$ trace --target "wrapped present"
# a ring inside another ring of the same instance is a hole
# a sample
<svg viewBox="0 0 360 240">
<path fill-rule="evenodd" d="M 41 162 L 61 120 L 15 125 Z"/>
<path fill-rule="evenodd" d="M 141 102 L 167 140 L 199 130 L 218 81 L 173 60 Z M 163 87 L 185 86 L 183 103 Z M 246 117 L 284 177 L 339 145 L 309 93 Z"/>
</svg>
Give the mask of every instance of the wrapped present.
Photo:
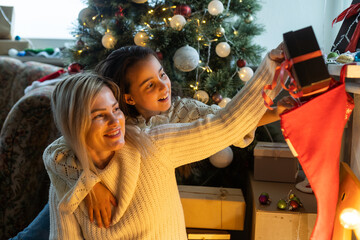
<svg viewBox="0 0 360 240">
<path fill-rule="evenodd" d="M 10 39 L 12 38 L 13 24 L 13 12 L 14 8 L 11 6 L 0 6 L 0 39 Z"/>
<path fill-rule="evenodd" d="M 279 79 L 282 86 L 293 97 L 301 102 L 305 102 L 329 89 L 332 79 L 328 72 L 327 68 L 312 27 L 311 26 L 295 31 L 291 31 L 283 34 L 283 38 L 285 59 L 276 69 L 272 83 L 264 86 L 262 93 L 264 99 L 264 103 L 266 107 L 272 110 L 273 100 L 267 96 L 266 91 L 274 89 Z M 288 74 L 290 80 L 286 82 Z"/>
<path fill-rule="evenodd" d="M 297 158 L 293 154 L 286 143 L 274 142 L 258 142 L 254 150 L 254 179 L 257 180 L 267 181 L 295 183 L 297 176 L 299 167 Z"/>
<path fill-rule="evenodd" d="M 187 228 L 223 229 L 224 230 L 243 230 L 244 226 L 245 211 L 246 205 L 241 189 L 197 186 L 192 186 L 180 185 L 178 186 L 185 217 L 185 223 Z"/>
<path fill-rule="evenodd" d="M 331 79 L 321 52 L 314 32 L 311 26 L 295 31 L 291 31 L 284 34 L 283 35 L 285 50 L 284 48 L 285 57 L 290 61 L 290 69 L 291 75 L 295 80 L 298 92 L 302 92 L 300 96 L 307 96 L 328 90 Z"/>
<path fill-rule="evenodd" d="M 0 40 L 0 55 L 8 55 L 9 49 L 13 48 L 19 51 L 21 51 L 29 47 L 29 42 L 25 40 Z"/>
<path fill-rule="evenodd" d="M 341 27 L 335 40 L 331 50 L 332 52 L 339 51 L 340 53 L 344 53 L 348 51 L 353 52 L 357 51 L 355 50 L 360 48 L 360 43 L 359 39 L 360 35 L 360 0 L 353 0 L 353 1 L 349 8 L 345 9 L 340 15 L 333 20 L 332 25 L 338 22 L 343 21 Z"/>
<path fill-rule="evenodd" d="M 222 239 L 226 240 L 230 240 L 230 236 L 231 237 L 229 232 L 223 230 L 219 230 L 199 229 L 193 229 L 189 228 L 188 230 L 187 228 L 187 234 L 188 240 L 218 240 Z"/>
</svg>

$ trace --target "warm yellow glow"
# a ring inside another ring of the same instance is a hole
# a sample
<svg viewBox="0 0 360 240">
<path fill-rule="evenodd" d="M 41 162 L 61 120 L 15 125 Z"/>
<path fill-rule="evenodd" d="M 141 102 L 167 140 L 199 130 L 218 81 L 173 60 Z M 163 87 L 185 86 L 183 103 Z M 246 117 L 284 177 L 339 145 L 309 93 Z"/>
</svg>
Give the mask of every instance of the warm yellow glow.
<svg viewBox="0 0 360 240">
<path fill-rule="evenodd" d="M 95 20 L 97 16 L 93 16 L 92 19 L 93 20 Z"/>
<path fill-rule="evenodd" d="M 83 51 L 84 50 L 78 50 L 78 54 L 81 54 Z"/>
<path fill-rule="evenodd" d="M 340 215 L 340 221 L 343 227 L 347 229 L 355 229 L 360 228 L 360 213 L 355 209 L 351 208 L 347 208 L 342 211 Z"/>
<path fill-rule="evenodd" d="M 238 31 L 235 30 L 234 33 L 234 35 L 238 35 Z"/>
<path fill-rule="evenodd" d="M 203 19 L 202 23 L 206 23 L 205 19 L 204 21 Z"/>
<path fill-rule="evenodd" d="M 168 9 L 166 8 L 162 8 L 162 11 L 166 11 Z"/>
<path fill-rule="evenodd" d="M 149 10 L 148 13 L 151 14 L 155 11 L 153 10 Z"/>
<path fill-rule="evenodd" d="M 176 8 L 176 6 L 171 6 L 171 8 Z"/>
<path fill-rule="evenodd" d="M 168 19 L 170 22 L 172 18 L 170 17 Z"/>
<path fill-rule="evenodd" d="M 199 63 L 202 63 L 202 60 L 199 60 Z"/>
</svg>

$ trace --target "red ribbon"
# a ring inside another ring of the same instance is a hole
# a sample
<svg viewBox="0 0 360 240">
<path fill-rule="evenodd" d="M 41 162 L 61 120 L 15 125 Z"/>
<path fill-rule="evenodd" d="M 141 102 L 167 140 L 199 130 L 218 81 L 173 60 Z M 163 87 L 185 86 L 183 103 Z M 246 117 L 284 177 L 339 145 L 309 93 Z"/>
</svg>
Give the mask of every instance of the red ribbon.
<svg viewBox="0 0 360 240">
<path fill-rule="evenodd" d="M 296 82 L 291 73 L 291 69 L 294 64 L 308 60 L 314 58 L 322 56 L 322 54 L 321 50 L 318 50 L 313 52 L 306 54 L 290 59 L 285 58 L 285 59 L 281 64 L 281 65 L 276 67 L 275 74 L 271 85 L 265 85 L 262 91 L 262 95 L 264 99 L 264 103 L 267 108 L 271 110 L 273 110 L 274 109 L 270 106 L 274 104 L 273 103 L 272 99 L 265 94 L 265 90 L 273 90 L 277 84 L 277 81 L 280 76 L 280 83 L 283 89 L 284 89 L 289 92 L 289 93 L 292 97 L 297 98 L 301 97 L 303 94 L 301 90 L 297 86 Z M 285 71 L 288 73 L 289 77 L 289 87 L 286 87 L 285 82 L 285 76 L 284 78 Z"/>
<path fill-rule="evenodd" d="M 359 13 L 360 7 L 360 3 L 359 3 L 351 5 L 349 8 L 348 8 L 343 11 L 339 16 L 332 21 L 332 26 L 335 23 L 339 22 L 346 18 L 349 18 Z M 357 44 L 359 40 L 360 34 L 360 22 L 359 20 L 356 27 L 348 45 L 345 50 L 346 53 L 346 51 L 355 52 Z"/>
<path fill-rule="evenodd" d="M 65 70 L 63 69 L 61 69 L 55 72 L 45 76 L 38 80 L 37 81 L 41 82 L 45 82 L 43 81 L 54 79 L 65 73 Z"/>
</svg>

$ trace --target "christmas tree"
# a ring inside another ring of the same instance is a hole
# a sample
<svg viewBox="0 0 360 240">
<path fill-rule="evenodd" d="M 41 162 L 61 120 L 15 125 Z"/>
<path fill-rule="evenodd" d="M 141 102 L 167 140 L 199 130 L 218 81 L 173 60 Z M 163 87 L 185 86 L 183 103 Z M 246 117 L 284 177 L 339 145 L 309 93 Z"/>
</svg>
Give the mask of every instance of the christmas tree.
<svg viewBox="0 0 360 240">
<path fill-rule="evenodd" d="M 76 28 L 74 34 L 77 39 L 76 45 L 70 49 L 71 60 L 84 65 L 87 69 L 91 69 L 114 50 L 127 45 L 137 45 L 149 47 L 156 52 L 165 70 L 172 82 L 173 95 L 179 95 L 183 97 L 193 97 L 207 104 L 218 104 L 223 107 L 253 74 L 253 70 L 245 65 L 256 66 L 261 60 L 261 54 L 264 50 L 262 47 L 253 43 L 254 36 L 259 35 L 264 29 L 255 22 L 255 14 L 261 7 L 258 0 L 216 0 L 192 1 L 178 0 L 174 1 L 154 0 L 88 0 L 88 7 L 80 11 Z M 220 178 L 240 173 L 234 168 L 222 171 L 208 164 L 207 168 L 202 164 L 202 172 L 206 169 L 207 175 L 203 176 L 193 168 L 193 173 L 189 183 L 195 183 L 211 185 L 232 185 L 220 183 L 216 180 L 211 184 L 211 178 L 216 175 Z M 234 158 L 244 158 L 239 162 L 243 164 L 252 154 L 251 149 L 241 149 L 242 153 L 236 153 L 241 150 L 236 149 Z"/>
<path fill-rule="evenodd" d="M 152 48 L 156 52 L 173 84 L 175 93 L 187 97 L 193 97 L 196 91 L 198 91 L 195 97 L 210 104 L 219 102 L 223 99 L 232 97 L 243 84 L 240 78 L 247 81 L 253 74 L 246 64 L 257 65 L 261 59 L 261 54 L 264 49 L 252 42 L 254 36 L 259 35 L 264 29 L 254 22 L 255 13 L 261 8 L 257 0 L 198 1 L 122 0 L 88 0 L 89 6 L 79 13 L 78 25 L 74 33 L 77 38 L 76 46 L 70 49 L 72 60 L 77 62 L 91 69 L 101 60 L 107 57 L 113 50 L 123 46 L 135 44 Z"/>
</svg>

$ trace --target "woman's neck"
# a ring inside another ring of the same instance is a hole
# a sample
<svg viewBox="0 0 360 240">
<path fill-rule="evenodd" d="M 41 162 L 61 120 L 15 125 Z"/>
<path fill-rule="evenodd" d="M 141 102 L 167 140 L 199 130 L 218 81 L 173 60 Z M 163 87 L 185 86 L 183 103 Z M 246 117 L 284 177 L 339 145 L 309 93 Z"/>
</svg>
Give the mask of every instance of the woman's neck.
<svg viewBox="0 0 360 240">
<path fill-rule="evenodd" d="M 114 151 L 106 152 L 97 152 L 90 150 L 89 149 L 90 155 L 91 157 L 95 166 L 99 169 L 104 169 L 108 164 L 113 157 L 115 153 Z"/>
</svg>

